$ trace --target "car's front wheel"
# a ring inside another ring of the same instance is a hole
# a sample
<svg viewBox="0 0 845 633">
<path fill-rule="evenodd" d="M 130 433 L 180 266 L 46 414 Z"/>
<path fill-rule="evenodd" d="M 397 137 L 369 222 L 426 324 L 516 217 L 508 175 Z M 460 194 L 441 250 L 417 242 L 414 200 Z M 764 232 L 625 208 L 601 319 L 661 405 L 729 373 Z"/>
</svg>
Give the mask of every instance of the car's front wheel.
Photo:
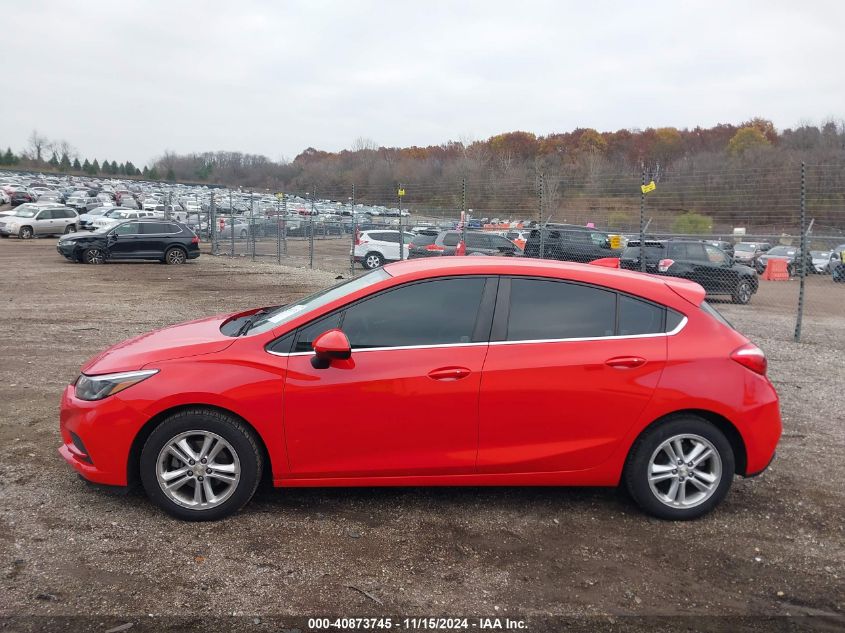
<svg viewBox="0 0 845 633">
<path fill-rule="evenodd" d="M 19 239 L 31 239 L 33 236 L 33 229 L 28 226 L 23 226 L 19 231 Z"/>
<path fill-rule="evenodd" d="M 733 450 L 725 435 L 709 421 L 694 415 L 684 415 L 664 421 L 646 429 L 633 446 L 629 454 L 624 473 L 625 484 L 637 504 L 647 512 L 662 519 L 685 520 L 697 518 L 709 512 L 723 500 L 731 486 L 735 465 Z"/>
<path fill-rule="evenodd" d="M 144 489 L 152 501 L 174 517 L 193 521 L 216 520 L 227 516 L 239 510 L 252 498 L 260 479 L 263 466 L 263 457 L 253 433 L 239 420 L 215 409 L 195 408 L 176 413 L 163 421 L 151 434 L 143 447 L 140 463 L 140 476 Z"/>
<path fill-rule="evenodd" d="M 67 234 L 72 233 L 76 231 L 76 226 L 73 224 L 69 224 L 65 229 L 64 233 Z"/>
<path fill-rule="evenodd" d="M 84 251 L 82 255 L 82 261 L 87 264 L 99 265 L 105 263 L 106 259 L 105 252 L 99 248 L 89 248 Z"/>
</svg>

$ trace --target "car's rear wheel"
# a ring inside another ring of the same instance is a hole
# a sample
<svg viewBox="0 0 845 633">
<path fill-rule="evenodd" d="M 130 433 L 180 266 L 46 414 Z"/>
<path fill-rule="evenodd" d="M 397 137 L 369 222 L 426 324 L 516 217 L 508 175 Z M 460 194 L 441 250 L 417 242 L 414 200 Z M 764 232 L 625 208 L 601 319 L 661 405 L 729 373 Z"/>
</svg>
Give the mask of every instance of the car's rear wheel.
<svg viewBox="0 0 845 633">
<path fill-rule="evenodd" d="M 685 520 L 697 518 L 709 512 L 723 500 L 731 486 L 735 465 L 733 449 L 721 430 L 705 419 L 692 415 L 676 417 L 648 428 L 635 443 L 629 454 L 624 473 L 625 485 L 642 510 L 662 519 Z"/>
<path fill-rule="evenodd" d="M 184 264 L 187 258 L 187 254 L 182 248 L 176 247 L 172 247 L 166 251 L 164 261 L 168 264 L 172 264 L 176 265 L 180 264 Z"/>
<path fill-rule="evenodd" d="M 371 270 L 378 268 L 384 265 L 385 261 L 384 257 L 379 253 L 375 252 L 371 252 L 366 255 L 363 260 L 363 266 L 368 269 Z"/>
<path fill-rule="evenodd" d="M 732 299 L 733 303 L 744 305 L 749 303 L 753 294 L 753 287 L 750 281 L 746 279 L 740 279 L 734 292 L 732 295 Z"/>
<path fill-rule="evenodd" d="M 65 229 L 64 233 L 67 234 L 72 233 L 76 231 L 76 226 L 73 224 L 69 224 Z"/>
<path fill-rule="evenodd" d="M 240 232 L 240 238 L 242 239 L 246 239 L 248 235 L 247 229 L 246 231 L 245 229 Z"/>
<path fill-rule="evenodd" d="M 96 265 L 105 263 L 106 258 L 104 251 L 98 248 L 89 248 L 84 251 L 82 257 L 82 261 L 87 264 L 92 264 Z"/>
<path fill-rule="evenodd" d="M 259 482 L 263 465 L 262 453 L 251 430 L 234 417 L 213 409 L 196 408 L 177 413 L 164 420 L 152 433 L 145 444 L 141 454 L 140 475 L 144 489 L 152 501 L 171 515 L 181 519 L 196 521 L 220 519 L 239 510 L 252 498 Z"/>
<path fill-rule="evenodd" d="M 28 226 L 23 226 L 19 231 L 19 239 L 31 239 L 33 236 L 33 229 Z"/>
</svg>

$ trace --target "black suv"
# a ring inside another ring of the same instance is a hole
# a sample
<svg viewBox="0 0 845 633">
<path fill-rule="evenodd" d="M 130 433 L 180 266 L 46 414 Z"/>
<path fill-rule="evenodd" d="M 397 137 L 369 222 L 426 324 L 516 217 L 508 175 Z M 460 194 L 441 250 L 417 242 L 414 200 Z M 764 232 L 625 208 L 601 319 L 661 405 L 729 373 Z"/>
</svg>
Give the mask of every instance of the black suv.
<svg viewBox="0 0 845 633">
<path fill-rule="evenodd" d="M 710 244 L 699 241 L 683 240 L 645 240 L 646 272 L 688 279 L 701 285 L 709 295 L 729 295 L 734 303 L 747 304 L 756 292 L 759 284 L 756 271 L 751 267 L 735 263 L 732 258 L 720 249 Z M 640 241 L 629 241 L 620 258 L 620 268 L 641 271 L 641 254 Z"/>
<path fill-rule="evenodd" d="M 462 232 L 457 230 L 438 231 L 434 230 L 424 230 L 417 233 L 409 245 L 408 259 L 449 255 L 455 255 L 457 247 L 462 237 Z M 466 231 L 466 255 L 522 256 L 522 252 L 517 245 L 501 235 L 477 231 Z"/>
<path fill-rule="evenodd" d="M 526 256 L 586 263 L 598 259 L 610 257 L 619 257 L 622 251 L 611 247 L 610 236 L 605 232 L 587 227 L 572 225 L 549 224 L 542 227 L 536 227 L 532 229 L 526 242 L 524 252 Z"/>
<path fill-rule="evenodd" d="M 169 220 L 150 218 L 131 220 L 86 234 L 76 233 L 63 236 L 57 243 L 57 251 L 69 260 L 93 264 L 101 264 L 111 260 L 157 260 L 169 264 L 183 264 L 189 259 L 200 257 L 199 238 L 186 224 Z"/>
</svg>

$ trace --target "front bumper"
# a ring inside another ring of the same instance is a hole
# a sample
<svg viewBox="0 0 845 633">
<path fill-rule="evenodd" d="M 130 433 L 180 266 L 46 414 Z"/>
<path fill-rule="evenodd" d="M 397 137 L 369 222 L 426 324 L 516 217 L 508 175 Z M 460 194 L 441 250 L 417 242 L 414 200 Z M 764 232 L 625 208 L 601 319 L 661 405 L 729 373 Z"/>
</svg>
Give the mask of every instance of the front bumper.
<svg viewBox="0 0 845 633">
<path fill-rule="evenodd" d="M 127 465 L 132 442 L 145 421 L 144 415 L 133 407 L 121 400 L 118 394 L 99 401 L 90 402 L 76 399 L 74 385 L 69 385 L 62 395 L 60 409 L 60 429 L 62 444 L 59 449 L 60 455 L 84 478 L 94 483 L 121 486 L 127 485 Z M 74 443 L 74 433 L 79 441 Z"/>
<path fill-rule="evenodd" d="M 17 235 L 18 231 L 17 230 L 13 230 L 6 226 L 2 226 L 4 227 L 0 227 L 0 235 Z"/>
</svg>

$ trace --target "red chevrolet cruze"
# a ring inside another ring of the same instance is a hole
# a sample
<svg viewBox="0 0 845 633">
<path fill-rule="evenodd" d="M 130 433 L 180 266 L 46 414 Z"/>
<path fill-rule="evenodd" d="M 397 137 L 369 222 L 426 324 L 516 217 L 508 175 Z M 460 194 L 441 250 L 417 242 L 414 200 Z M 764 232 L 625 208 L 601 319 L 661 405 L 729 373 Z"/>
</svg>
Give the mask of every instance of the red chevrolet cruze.
<svg viewBox="0 0 845 633">
<path fill-rule="evenodd" d="M 734 475 L 753 476 L 766 469 L 782 432 L 777 394 L 766 376 L 766 357 L 704 301 L 703 288 L 691 282 L 595 266 L 525 259 L 468 257 L 417 260 L 392 264 L 285 306 L 206 318 L 145 334 L 112 347 L 86 364 L 77 380 L 64 391 L 61 406 L 62 456 L 92 482 L 124 486 L 140 482 L 151 499 L 170 514 L 188 520 L 218 519 L 239 510 L 252 496 L 263 474 L 277 486 L 476 485 L 625 486 L 643 509 L 665 519 L 690 519 L 708 512 L 726 496 Z"/>
</svg>

